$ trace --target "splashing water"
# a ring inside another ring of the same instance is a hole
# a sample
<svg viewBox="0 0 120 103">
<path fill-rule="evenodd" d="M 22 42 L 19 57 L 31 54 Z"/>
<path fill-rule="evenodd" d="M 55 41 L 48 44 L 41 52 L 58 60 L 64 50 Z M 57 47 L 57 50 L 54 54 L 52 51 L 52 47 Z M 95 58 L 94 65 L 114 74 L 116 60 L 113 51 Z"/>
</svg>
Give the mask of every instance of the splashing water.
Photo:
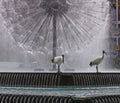
<svg viewBox="0 0 120 103">
<path fill-rule="evenodd" d="M 65 55 L 66 60 L 64 66 L 61 67 L 66 68 L 84 68 L 88 67 L 88 61 L 94 56 L 102 51 L 104 47 L 103 46 L 104 44 L 103 39 L 107 38 L 108 30 L 109 26 L 107 25 L 109 17 L 108 18 L 109 10 L 109 2 L 106 0 L 60 0 L 62 1 L 58 0 L 57 1 L 53 0 L 48 0 L 50 1 L 44 0 L 4 0 L 0 1 L 1 9 L 0 11 L 1 15 L 1 21 L 6 29 L 7 30 L 2 30 L 4 35 L 0 35 L 2 36 L 6 35 L 6 38 L 2 41 L 7 40 L 6 46 L 4 47 L 12 46 L 13 49 L 10 48 L 10 53 L 11 55 L 11 51 L 17 51 L 17 55 L 13 58 L 17 58 L 18 59 L 13 59 L 13 61 L 21 61 L 29 64 L 30 63 L 36 62 L 38 63 L 40 67 L 49 68 L 51 67 L 50 61 L 53 48 L 53 42 L 54 25 L 53 23 L 54 19 L 54 15 L 56 15 L 56 34 L 57 55 L 64 53 Z M 10 57 L 9 61 L 13 57 Z M 19 57 L 22 56 L 23 58 Z M 6 31 L 5 33 L 3 32 Z M 1 60 L 2 62 L 2 57 Z"/>
</svg>

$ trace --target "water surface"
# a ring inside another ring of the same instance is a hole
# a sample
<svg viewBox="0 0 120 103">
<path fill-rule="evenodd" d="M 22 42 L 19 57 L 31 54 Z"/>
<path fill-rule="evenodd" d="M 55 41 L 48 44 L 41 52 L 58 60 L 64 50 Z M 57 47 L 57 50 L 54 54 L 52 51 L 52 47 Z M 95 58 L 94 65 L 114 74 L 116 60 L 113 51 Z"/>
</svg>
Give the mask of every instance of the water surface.
<svg viewBox="0 0 120 103">
<path fill-rule="evenodd" d="M 111 87 L 88 87 L 84 88 L 72 87 L 67 87 L 51 88 L 38 88 L 22 87 L 0 87 L 0 93 L 5 94 L 19 94 L 23 95 L 21 94 L 32 95 L 47 95 L 62 96 L 67 96 L 82 97 L 92 96 L 101 95 L 120 95 L 120 87 L 118 86 L 115 86 Z"/>
</svg>

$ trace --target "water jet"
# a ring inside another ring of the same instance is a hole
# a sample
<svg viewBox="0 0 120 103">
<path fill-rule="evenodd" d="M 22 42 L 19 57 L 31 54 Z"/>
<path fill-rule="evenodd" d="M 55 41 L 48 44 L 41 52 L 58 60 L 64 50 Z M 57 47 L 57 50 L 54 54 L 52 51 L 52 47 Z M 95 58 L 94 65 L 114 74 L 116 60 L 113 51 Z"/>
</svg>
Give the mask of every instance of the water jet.
<svg viewBox="0 0 120 103">
<path fill-rule="evenodd" d="M 99 30 L 101 30 L 101 28 L 104 32 L 106 30 L 102 29 L 107 22 L 106 17 L 109 12 L 108 13 L 109 7 L 109 3 L 107 0 L 105 1 L 101 0 L 96 2 L 95 0 L 87 1 L 82 1 L 54 0 L 48 0 L 50 1 L 45 0 L 35 1 L 34 2 L 23 0 L 25 1 L 16 1 L 13 0 L 9 1 L 2 1 L 1 4 L 1 15 L 4 19 L 2 20 L 6 22 L 6 28 L 13 39 L 11 41 L 17 43 L 16 45 L 19 46 L 21 53 L 17 52 L 22 55 L 26 55 L 25 57 L 20 60 L 17 61 L 19 62 L 23 61 L 23 63 L 27 61 L 29 66 L 29 62 L 36 62 L 40 65 L 41 69 L 44 65 L 44 68 L 49 68 L 51 67 L 51 69 L 55 68 L 56 66 L 52 68 L 50 62 L 50 58 L 54 57 L 57 55 L 65 54 L 66 52 L 66 55 L 76 55 L 75 51 L 79 50 L 79 56 L 83 55 L 83 52 L 86 52 L 83 58 L 88 59 L 89 59 L 89 54 L 86 49 L 88 45 L 97 40 L 94 40 L 97 36 Z M 62 68 L 66 68 L 66 66 L 69 66 L 68 69 L 78 68 L 75 64 L 80 64 L 79 67 L 82 68 L 80 65 L 87 65 L 87 64 L 77 63 L 72 65 L 77 67 L 73 67 L 68 65 L 69 61 L 70 58 L 66 58 L 66 62 Z M 77 58 L 77 61 L 82 61 Z M 99 34 L 99 35 L 103 34 L 103 32 Z M 13 48 L 17 50 L 17 47 Z M 84 51 L 81 53 L 82 49 Z"/>
<path fill-rule="evenodd" d="M 17 68 L 12 67 L 7 70 L 13 69 L 13 72 L 4 71 L 0 72 L 0 87 L 15 87 L 42 88 L 46 88 L 73 87 L 89 87 L 96 86 L 94 87 L 111 86 L 120 86 L 120 73 L 111 73 L 107 72 L 95 73 L 87 70 L 82 73 L 80 69 L 87 68 L 89 63 L 90 58 L 99 54 L 100 51 L 107 48 L 105 44 L 109 43 L 105 41 L 109 38 L 108 32 L 109 30 L 108 22 L 109 20 L 109 2 L 106 0 L 87 0 L 83 1 L 77 0 L 32 0 L 16 0 L 2 0 L 0 3 L 0 17 L 1 27 L 0 25 L 1 33 L 0 43 L 1 51 L 0 60 L 3 62 L 13 62 L 15 61 L 22 64 L 23 72 L 21 68 L 19 73 Z M 53 103 L 72 103 L 85 102 L 96 103 L 115 101 L 115 102 L 119 100 L 119 96 L 89 97 L 86 99 L 80 98 L 81 100 L 68 98 L 64 97 L 45 96 L 41 96 L 38 99 L 38 96 L 22 95 L 9 95 L 1 94 L 1 100 L 3 103 L 7 101 L 14 102 L 16 101 L 22 103 L 27 102 L 36 103 L 40 102 L 49 103 L 49 102 Z M 35 70 L 39 70 L 50 67 L 54 70 L 55 66 L 51 67 L 50 60 L 57 55 L 63 54 L 63 53 L 67 56 L 65 63 L 62 68 L 74 69 L 74 72 L 65 72 L 58 74 L 55 72 L 43 72 L 33 71 Z M 91 55 L 95 49 L 96 49 L 95 55 Z M 30 72 L 30 68 L 31 64 L 33 64 Z M 35 69 L 33 65 L 38 65 Z M 77 72 L 76 74 L 75 68 L 77 68 Z M 27 73 L 24 71 L 28 69 Z M 99 34 L 98 31 L 102 31 Z M 27 68 L 23 68 L 24 66 Z"/>
</svg>

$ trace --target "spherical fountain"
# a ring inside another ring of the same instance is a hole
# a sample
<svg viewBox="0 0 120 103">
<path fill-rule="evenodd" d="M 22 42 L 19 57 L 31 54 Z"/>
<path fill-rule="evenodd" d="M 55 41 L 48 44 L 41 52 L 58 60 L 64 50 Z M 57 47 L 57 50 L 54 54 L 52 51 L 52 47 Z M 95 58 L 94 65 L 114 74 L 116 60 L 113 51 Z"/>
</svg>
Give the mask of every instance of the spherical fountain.
<svg viewBox="0 0 120 103">
<path fill-rule="evenodd" d="M 52 66 L 50 62 L 51 58 L 52 58 L 57 55 L 66 54 L 65 57 L 66 62 L 62 68 L 70 68 L 69 64 L 71 64 L 69 60 L 72 59 L 72 54 L 74 57 L 76 51 L 77 51 L 81 52 L 83 49 L 82 55 L 84 51 L 88 51 L 87 50 L 83 48 L 87 47 L 90 43 L 91 44 L 99 30 L 101 30 L 106 21 L 106 17 L 108 13 L 109 7 L 108 2 L 103 0 L 98 1 L 92 0 L 81 1 L 77 0 L 76 1 L 70 0 L 44 0 L 30 1 L 24 0 L 20 1 L 20 0 L 15 1 L 15 0 L 6 1 L 2 0 L 1 3 L 1 13 L 4 18 L 5 23 L 6 27 L 9 31 L 14 40 L 21 49 L 22 54 L 25 54 L 24 58 L 25 62 L 27 61 L 36 62 L 38 63 L 40 68 L 41 67 L 48 68 L 55 68 L 55 66 L 53 67 Z M 72 64 L 74 69 L 76 68 L 74 64 Z M 88 56 L 90 55 L 86 55 L 86 57 Z M 82 65 L 81 62 L 80 65 Z M 42 60 L 40 59 L 43 58 Z"/>
<path fill-rule="evenodd" d="M 15 42 L 17 46 L 13 47 L 16 48 L 20 47 L 19 48 L 19 52 L 22 52 L 23 58 L 18 61 L 25 61 L 24 63 L 28 65 L 28 69 L 29 68 L 31 63 L 35 65 L 39 62 L 39 68 L 41 68 L 43 64 L 52 68 L 53 69 L 57 68 L 54 64 L 53 68 L 50 62 L 51 62 L 51 58 L 52 58 L 58 55 L 64 54 L 65 56 L 65 63 L 67 63 L 63 65 L 70 65 L 68 68 L 76 62 L 75 66 L 78 65 L 77 69 L 78 68 L 81 68 L 81 63 L 77 63 L 80 62 L 85 62 L 88 64 L 82 63 L 89 66 L 90 59 L 89 61 L 89 59 L 94 49 L 93 45 L 97 44 L 97 48 L 96 51 L 98 51 L 99 49 L 100 54 L 103 49 L 98 46 L 98 45 L 103 46 L 104 44 L 103 39 L 100 37 L 107 37 L 103 35 L 108 33 L 107 32 L 109 28 L 109 26 L 106 27 L 109 17 L 107 14 L 109 14 L 109 1 L 99 0 L 100 1 L 92 0 L 81 1 L 77 0 L 73 1 L 74 0 L 35 0 L 37 1 L 29 0 L 31 1 L 25 0 L 5 0 L 7 1 L 2 0 L 1 3 L 1 16 L 3 17 L 4 25 L 8 31 L 9 35 L 11 38 L 9 41 Z M 45 85 L 53 85 L 76 85 L 76 83 L 80 84 L 81 85 L 79 80 L 83 75 L 79 74 L 74 74 L 70 73 L 69 72 L 67 76 L 65 72 L 60 75 L 54 74 L 55 73 L 50 74 L 42 73 L 39 78 L 44 78 L 44 80 L 51 81 L 51 82 Z M 76 56 L 76 58 L 74 52 L 79 51 L 76 53 L 81 53 L 80 57 Z M 20 78 L 19 74 L 15 74 L 15 77 L 19 79 Z M 98 75 L 98 78 L 101 78 L 101 75 L 104 77 L 104 73 L 100 75 Z M 33 78 L 37 78 L 34 80 L 37 80 L 38 76 L 38 74 L 34 74 L 37 75 Z M 42 80 L 39 85 L 44 85 Z M 21 67 L 25 66 L 22 64 L 20 64 L 20 68 Z M 9 74 L 13 77 L 10 78 L 14 78 L 13 74 Z M 83 74 L 86 75 L 91 77 L 91 73 L 90 75 L 86 74 Z M 19 81 L 17 79 L 14 81 L 16 85 L 16 80 Z M 100 34 L 97 32 L 101 30 Z M 87 84 L 81 83 L 85 86 Z M 90 51 L 86 50 L 90 48 Z M 38 68 L 34 69 L 38 71 Z M 30 77 L 27 75 L 29 77 L 23 76 L 26 78 Z M 53 80 L 57 82 L 53 83 Z M 82 57 L 83 61 L 80 60 Z M 30 75 L 33 76 L 33 74 L 28 74 Z M 85 56 L 85 60 L 84 58 L 83 56 Z M 72 62 L 69 61 L 72 60 Z M 33 65 L 32 68 L 34 68 Z M 8 74 L 5 75 L 8 76 Z M 64 82 L 67 81 L 69 82 Z M 24 81 L 23 84 L 24 86 Z"/>
<path fill-rule="evenodd" d="M 7 72 L 4 71 L 0 72 L 0 86 L 3 88 L 0 88 L 0 100 L 2 103 L 11 102 L 16 102 L 23 103 L 27 102 L 36 103 L 76 103 L 80 102 L 85 103 L 100 103 L 104 102 L 106 103 L 113 102 L 118 103 L 119 99 L 120 99 L 119 95 L 109 96 L 115 89 L 114 93 L 118 94 L 120 88 L 107 88 L 113 86 L 119 86 L 120 82 L 120 73 L 101 73 L 85 72 L 81 73 L 81 69 L 86 69 L 89 65 L 90 60 L 93 56 L 97 56 L 99 52 L 101 53 L 102 50 L 107 48 L 105 44 L 108 44 L 105 40 L 109 38 L 108 36 L 109 26 L 109 12 L 110 6 L 108 0 L 0 0 L 0 34 L 0 49 L 0 59 L 3 69 L 5 68 L 4 64 L 10 67 L 11 62 L 16 62 L 20 63 L 18 68 L 16 64 L 11 64 L 16 66 L 11 72 L 10 68 L 7 68 Z M 71 68 L 75 69 L 77 66 L 77 72 L 67 72 L 67 73 L 62 70 L 62 73 L 50 72 L 38 72 L 37 70 L 48 68 L 56 69 L 56 65 L 51 65 L 51 58 L 63 54 L 65 55 L 65 63 L 61 68 Z M 24 71 L 28 68 L 28 72 Z M 80 73 L 77 73 L 79 69 Z M 32 72 L 29 70 L 32 69 Z M 49 95 L 45 94 L 49 93 Z M 54 95 L 53 97 L 52 92 Z"/>
</svg>

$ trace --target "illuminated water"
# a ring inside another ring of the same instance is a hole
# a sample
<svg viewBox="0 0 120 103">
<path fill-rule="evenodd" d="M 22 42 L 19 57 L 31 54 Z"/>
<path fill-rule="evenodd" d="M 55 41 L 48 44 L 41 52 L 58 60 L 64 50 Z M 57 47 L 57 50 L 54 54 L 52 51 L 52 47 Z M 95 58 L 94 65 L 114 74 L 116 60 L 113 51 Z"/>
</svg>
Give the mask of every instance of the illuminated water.
<svg viewBox="0 0 120 103">
<path fill-rule="evenodd" d="M 7 94 L 20 94 L 35 95 L 48 95 L 63 96 L 72 96 L 81 97 L 85 96 L 85 97 L 89 96 L 100 95 L 112 95 L 116 94 L 120 95 L 120 87 L 118 86 L 114 87 L 91 87 L 83 88 L 67 87 L 51 88 L 36 88 L 20 87 L 0 87 L 0 93 Z"/>
</svg>

